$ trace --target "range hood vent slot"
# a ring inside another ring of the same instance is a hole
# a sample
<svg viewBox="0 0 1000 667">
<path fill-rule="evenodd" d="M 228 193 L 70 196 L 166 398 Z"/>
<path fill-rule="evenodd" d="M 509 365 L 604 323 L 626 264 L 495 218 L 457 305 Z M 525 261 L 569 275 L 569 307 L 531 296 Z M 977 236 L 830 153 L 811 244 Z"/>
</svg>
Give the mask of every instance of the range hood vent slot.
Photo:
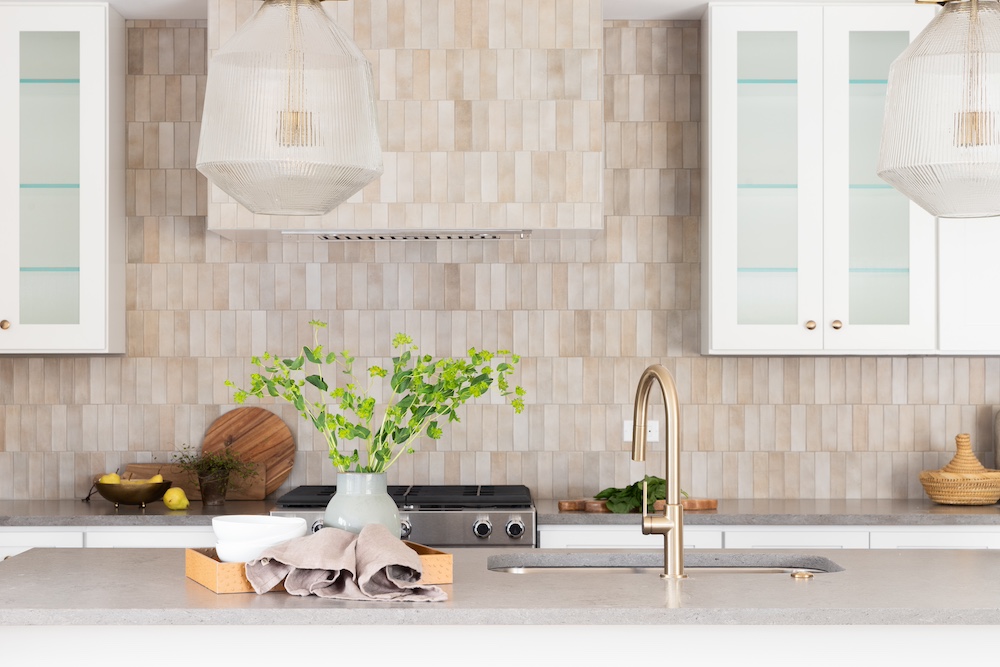
<svg viewBox="0 0 1000 667">
<path fill-rule="evenodd" d="M 462 240 L 495 240 L 508 239 L 521 240 L 529 238 L 531 234 L 530 230 L 486 230 L 473 232 L 467 231 L 458 231 L 435 230 L 419 232 L 362 232 L 358 231 L 342 232 L 296 232 L 286 231 L 282 233 L 287 236 L 297 236 L 304 240 L 309 239 L 323 241 L 437 241 Z"/>
</svg>

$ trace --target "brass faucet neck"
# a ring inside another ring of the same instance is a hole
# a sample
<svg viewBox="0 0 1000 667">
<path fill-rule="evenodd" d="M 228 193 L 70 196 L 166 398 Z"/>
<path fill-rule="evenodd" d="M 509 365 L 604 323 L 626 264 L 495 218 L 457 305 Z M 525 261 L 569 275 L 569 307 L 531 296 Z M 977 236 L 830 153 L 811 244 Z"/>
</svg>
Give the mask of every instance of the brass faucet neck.
<svg viewBox="0 0 1000 667">
<path fill-rule="evenodd" d="M 646 430 L 649 396 L 654 384 L 659 384 L 665 408 L 666 458 L 665 480 L 666 484 L 666 507 L 662 516 L 646 516 L 645 501 L 643 508 L 643 534 L 662 534 L 664 538 L 664 571 L 662 577 L 668 579 L 686 578 L 683 567 L 683 509 L 680 503 L 680 485 L 679 400 L 676 385 L 670 372 L 661 365 L 655 364 L 646 368 L 641 376 L 637 387 L 633 415 L 633 434 L 632 457 L 633 461 L 644 461 L 647 447 Z"/>
</svg>

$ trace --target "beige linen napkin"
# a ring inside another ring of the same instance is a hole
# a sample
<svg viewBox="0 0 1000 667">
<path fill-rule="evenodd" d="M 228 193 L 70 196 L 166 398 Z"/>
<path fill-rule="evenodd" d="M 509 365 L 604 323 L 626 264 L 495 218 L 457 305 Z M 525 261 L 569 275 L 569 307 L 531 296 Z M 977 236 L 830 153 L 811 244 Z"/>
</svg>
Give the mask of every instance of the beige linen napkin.
<svg viewBox="0 0 1000 667">
<path fill-rule="evenodd" d="M 336 528 L 325 528 L 315 533 L 288 541 L 265 550 L 260 557 L 246 564 L 246 577 L 258 594 L 270 591 L 283 580 L 288 593 L 301 596 L 312 595 L 335 599 L 370 600 L 438 601 L 447 599 L 447 595 L 440 587 L 417 584 L 422 572 L 419 556 L 380 524 L 369 524 L 358 535 Z"/>
</svg>

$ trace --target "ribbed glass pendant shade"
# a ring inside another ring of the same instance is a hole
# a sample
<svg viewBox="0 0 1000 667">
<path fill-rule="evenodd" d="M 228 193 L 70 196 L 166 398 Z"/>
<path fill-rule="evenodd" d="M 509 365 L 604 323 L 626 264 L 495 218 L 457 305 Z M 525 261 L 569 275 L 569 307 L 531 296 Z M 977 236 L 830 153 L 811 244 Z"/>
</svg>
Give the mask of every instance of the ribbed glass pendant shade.
<svg viewBox="0 0 1000 667">
<path fill-rule="evenodd" d="M 932 214 L 943 217 L 980 217 L 1000 215 L 1000 4 L 995 0 L 951 1 L 890 67 L 877 175 Z"/>
<path fill-rule="evenodd" d="M 383 168 L 371 65 L 351 39 L 324 13 L 319 0 L 266 0 L 253 17 L 214 55 L 209 66 L 197 166 L 210 181 L 254 213 L 278 215 L 321 215 L 333 209 L 381 174 Z"/>
</svg>

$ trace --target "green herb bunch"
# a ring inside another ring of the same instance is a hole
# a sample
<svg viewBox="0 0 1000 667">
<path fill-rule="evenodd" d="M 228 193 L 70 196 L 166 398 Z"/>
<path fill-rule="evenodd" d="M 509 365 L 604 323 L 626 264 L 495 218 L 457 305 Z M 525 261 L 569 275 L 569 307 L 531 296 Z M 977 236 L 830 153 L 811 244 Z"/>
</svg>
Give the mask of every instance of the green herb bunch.
<svg viewBox="0 0 1000 667">
<path fill-rule="evenodd" d="M 420 355 L 410 336 L 400 333 L 391 342 L 398 355 L 392 358 L 392 371 L 377 365 L 369 366 L 365 384 L 354 375 L 354 358 L 349 352 L 327 353 L 318 342 L 319 330 L 327 326 L 325 322 L 311 321 L 314 332 L 314 347 L 303 347 L 302 354 L 293 359 L 283 359 L 270 353 L 252 357 L 251 363 L 261 370 L 250 375 L 250 388 L 242 389 L 228 379 L 225 384 L 236 389 L 233 400 L 243 404 L 250 395 L 262 399 L 265 394 L 288 402 L 326 438 L 332 464 L 342 472 L 382 473 L 386 471 L 404 452 L 412 454 L 414 441 L 424 435 L 432 439 L 440 439 L 443 433 L 439 420 L 460 421 L 457 410 L 470 399 L 484 395 L 494 386 L 501 396 L 514 396 L 509 402 L 517 414 L 523 411 L 525 390 L 518 385 L 512 389 L 507 378 L 521 359 L 506 350 L 493 352 L 470 349 L 465 359 L 444 358 L 436 360 L 429 355 Z M 376 425 L 376 399 L 371 395 L 376 379 L 387 378 L 391 389 L 389 401 Z M 342 386 L 335 386 L 323 373 L 330 367 L 339 368 L 348 381 Z M 358 449 L 345 444 L 353 440 L 365 440 L 366 462 L 362 464 Z"/>
<path fill-rule="evenodd" d="M 227 444 L 222 450 L 213 452 L 194 453 L 189 446 L 185 446 L 181 452 L 176 454 L 173 462 L 182 470 L 193 474 L 200 478 L 232 478 L 236 480 L 247 480 L 256 473 L 257 464 L 242 458 L 235 452 L 231 450 Z"/>
<path fill-rule="evenodd" d="M 642 504 L 642 481 L 638 481 L 627 487 L 623 488 L 611 487 L 603 490 L 594 496 L 598 499 L 607 500 L 607 509 L 613 513 L 629 513 L 639 510 Z M 652 512 L 655 500 L 666 499 L 666 484 L 663 478 L 647 475 L 644 479 L 647 484 L 647 512 Z M 681 494 L 685 497 L 689 496 L 682 489 Z"/>
</svg>

